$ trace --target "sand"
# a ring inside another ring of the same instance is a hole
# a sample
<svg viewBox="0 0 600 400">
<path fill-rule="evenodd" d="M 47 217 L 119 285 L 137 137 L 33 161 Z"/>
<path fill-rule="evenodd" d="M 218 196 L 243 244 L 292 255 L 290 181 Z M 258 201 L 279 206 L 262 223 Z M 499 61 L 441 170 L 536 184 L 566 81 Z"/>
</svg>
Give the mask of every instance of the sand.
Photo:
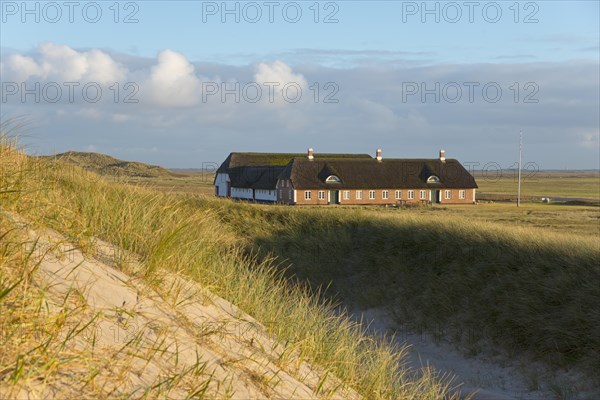
<svg viewBox="0 0 600 400">
<path fill-rule="evenodd" d="M 96 315 L 94 322 L 69 343 L 69 351 L 81 354 L 91 351 L 93 365 L 106 365 L 106 370 L 99 374 L 94 384 L 114 391 L 110 397 L 132 393 L 140 395 L 150 387 L 178 375 L 183 377 L 170 383 L 160 397 L 183 398 L 200 389 L 209 398 L 247 399 L 251 398 L 306 399 L 316 398 L 353 399 L 361 398 L 354 390 L 342 387 L 334 376 L 298 358 L 297 353 L 272 338 L 260 323 L 233 305 L 192 281 L 165 272 L 160 274 L 160 279 L 149 285 L 147 281 L 117 270 L 111 263 L 117 253 L 113 246 L 97 240 L 95 257 L 86 256 L 58 233 L 48 229 L 27 229 L 31 240 L 38 240 L 37 255 L 44 255 L 35 276 L 36 283 L 46 290 L 49 310 L 59 310 L 60 300 L 77 291 L 87 315 Z M 77 377 L 38 384 L 29 383 L 19 388 L 0 387 L 0 397 L 45 398 L 77 396 Z M 133 260 L 127 269 L 135 272 L 136 266 Z M 120 381 L 111 386 L 111 380 L 116 380 Z"/>
</svg>

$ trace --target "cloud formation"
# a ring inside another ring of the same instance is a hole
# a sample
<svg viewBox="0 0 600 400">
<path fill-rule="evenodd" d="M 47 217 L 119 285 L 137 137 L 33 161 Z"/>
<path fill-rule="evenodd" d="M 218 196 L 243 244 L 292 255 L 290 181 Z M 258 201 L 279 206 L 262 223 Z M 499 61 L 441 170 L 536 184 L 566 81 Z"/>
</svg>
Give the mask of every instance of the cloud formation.
<svg viewBox="0 0 600 400">
<path fill-rule="evenodd" d="M 283 58 L 240 66 L 191 61 L 176 51 L 165 49 L 154 58 L 143 58 L 97 49 L 78 50 L 63 45 L 44 43 L 32 53 L 12 53 L 0 62 L 2 86 L 2 107 L 4 115 L 28 115 L 39 128 L 36 145 L 40 153 L 92 147 L 125 159 L 135 159 L 177 167 L 201 167 L 203 162 L 219 162 L 231 151 L 303 151 L 309 146 L 323 152 L 372 152 L 380 146 L 387 157 L 433 157 L 439 148 L 444 147 L 448 155 L 466 162 L 496 162 L 507 168 L 514 164 L 519 130 L 524 130 L 527 159 L 543 168 L 599 168 L 599 82 L 597 61 L 576 61 L 557 63 L 503 61 L 498 64 L 418 64 L 413 61 L 388 63 L 384 56 L 378 64 L 375 53 L 367 52 L 363 57 L 373 59 L 368 64 L 345 67 L 290 63 Z M 43 93 L 39 102 L 29 95 L 21 97 L 21 83 L 30 89 L 35 82 L 43 86 L 49 82 L 79 82 L 75 100 L 47 101 Z M 81 86 L 96 81 L 103 91 L 102 99 L 95 102 L 81 95 Z M 302 98 L 292 102 L 285 99 L 279 91 L 291 82 L 302 89 Z M 269 101 L 265 84 L 278 83 L 275 101 Z M 262 87 L 264 97 L 254 102 L 254 84 Z M 156 148 L 160 151 L 144 152 L 140 148 Z M 223 96 L 223 88 L 234 92 Z M 127 103 L 128 96 L 138 101 Z"/>
<path fill-rule="evenodd" d="M 151 68 L 149 75 L 142 85 L 142 95 L 146 94 L 153 103 L 162 106 L 172 106 L 176 107 L 187 106 L 192 106 L 198 104 L 201 96 L 201 81 L 196 75 L 194 66 L 181 54 L 168 49 L 159 53 L 157 57 L 157 64 Z"/>
<path fill-rule="evenodd" d="M 57 81 L 64 82 L 87 81 L 106 83 L 123 80 L 127 72 L 124 66 L 114 61 L 111 56 L 101 50 L 95 49 L 79 52 L 65 45 L 57 45 L 49 42 L 41 44 L 34 56 L 27 56 L 19 54 L 10 54 L 2 64 L 2 73 L 6 75 L 8 79 L 19 81 L 26 81 L 32 79 L 40 79 L 46 81 Z"/>
</svg>

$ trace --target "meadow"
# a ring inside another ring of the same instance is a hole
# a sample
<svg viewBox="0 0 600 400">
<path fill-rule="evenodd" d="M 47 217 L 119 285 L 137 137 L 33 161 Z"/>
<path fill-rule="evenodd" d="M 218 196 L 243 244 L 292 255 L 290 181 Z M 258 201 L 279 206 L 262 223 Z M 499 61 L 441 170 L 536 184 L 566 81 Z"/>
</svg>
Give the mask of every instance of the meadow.
<svg viewBox="0 0 600 400">
<path fill-rule="evenodd" d="M 600 266 L 599 207 L 528 203 L 517 209 L 512 203 L 498 203 L 406 209 L 362 207 L 293 207 L 253 204 L 213 198 L 211 176 L 204 174 L 154 179 L 106 178 L 64 164 L 31 159 L 16 150 L 15 144 L 3 139 L 1 207 L 36 223 L 57 229 L 84 250 L 93 246 L 93 238 L 100 238 L 140 257 L 145 280 L 165 271 L 177 272 L 197 281 L 265 324 L 280 341 L 293 344 L 303 359 L 313 361 L 367 398 L 442 398 L 448 393 L 448 383 L 429 372 L 416 373 L 403 369 L 401 352 L 388 340 L 375 340 L 364 332 L 364 326 L 351 322 L 343 309 L 386 308 L 401 323 L 415 330 L 437 331 L 470 354 L 477 354 L 492 345 L 510 354 L 520 354 L 557 368 L 572 368 L 583 372 L 600 388 L 600 311 Z M 3 275 L 3 291 L 13 291 L 0 300 L 3 307 L 28 292 L 16 273 L 28 263 L 5 248 L 1 267 L 15 273 Z M 19 355 L 2 361 L 0 379 L 7 379 L 19 365 Z"/>
<path fill-rule="evenodd" d="M 165 277 L 173 274 L 197 282 L 201 289 L 221 296 L 258 321 L 283 351 L 274 359 L 283 369 L 309 362 L 322 372 L 312 390 L 315 397 L 330 398 L 337 389 L 353 391 L 367 399 L 404 399 L 459 398 L 450 392 L 454 385 L 427 367 L 417 370 L 402 368 L 403 350 L 388 339 L 376 340 L 365 333 L 365 329 L 305 284 L 296 284 L 286 278 L 279 268 L 280 261 L 248 251 L 235 227 L 223 225 L 218 212 L 221 202 L 191 195 L 175 195 L 108 180 L 94 173 L 60 162 L 29 157 L 18 148 L 16 141 L 2 136 L 0 143 L 0 325 L 3 348 L 0 358 L 0 395 L 20 393 L 24 387 L 31 393 L 50 393 L 49 397 L 80 395 L 86 397 L 159 398 L 182 392 L 189 398 L 212 398 L 206 391 L 210 385 L 225 389 L 225 398 L 232 397 L 231 382 L 220 381 L 199 361 L 184 370 L 178 369 L 177 356 L 143 391 L 131 390 L 124 373 L 134 362 L 173 351 L 159 338 L 150 348 L 141 345 L 137 334 L 111 354 L 99 351 L 94 337 L 80 339 L 90 346 L 85 352 L 68 346 L 102 315 L 85 315 L 86 309 L 81 292 L 69 290 L 64 298 L 50 299 L 35 274 L 47 253 L 36 249 L 40 240 L 28 239 L 27 231 L 49 227 L 64 235 L 69 242 L 89 257 L 97 255 L 97 243 L 100 239 L 115 246 L 114 266 L 161 294 L 173 304 L 181 304 L 176 287 L 164 288 Z M 224 339 L 231 335 L 224 327 L 210 326 L 189 330 L 200 343 L 209 335 Z M 249 372 L 251 379 L 259 383 L 266 392 L 280 381 Z M 327 390 L 328 382 L 334 382 L 334 391 Z M 121 367 L 112 375 L 112 364 Z M 120 319 L 125 310 L 116 309 Z M 28 221 L 25 230 L 19 220 Z M 229 359 L 228 363 L 238 363 L 242 360 Z"/>
<path fill-rule="evenodd" d="M 521 193 L 524 198 L 536 197 L 577 198 L 591 200 L 597 203 L 600 199 L 600 171 L 545 171 L 523 171 L 521 182 Z M 518 180 L 516 171 L 494 171 L 487 172 L 475 171 L 474 175 L 479 186 L 480 198 L 489 195 L 508 195 L 507 197 L 512 199 L 516 198 Z"/>
<path fill-rule="evenodd" d="M 443 206 L 399 209 L 390 207 L 309 207 L 299 208 L 203 199 L 215 209 L 225 225 L 232 226 L 244 243 L 247 253 L 279 259 L 289 277 L 317 288 L 327 288 L 323 297 L 335 300 L 352 309 L 386 308 L 396 315 L 397 321 L 410 329 L 430 331 L 449 337 L 469 354 L 476 354 L 492 344 L 512 354 L 526 353 L 534 360 L 541 360 L 558 368 L 582 367 L 593 377 L 600 369 L 598 348 L 600 343 L 597 331 L 600 326 L 597 310 L 600 298 L 600 209 L 595 202 L 600 185 L 597 172 L 558 172 L 539 174 L 535 183 L 523 180 L 523 196 L 584 197 L 591 201 L 585 203 L 559 202 L 543 203 L 527 199 L 517 208 L 515 201 L 483 201 L 476 205 Z M 501 181 L 479 181 L 480 191 L 507 193 L 514 184 L 508 177 Z M 212 177 L 198 174 L 196 191 L 211 195 Z M 177 192 L 183 191 L 163 182 L 156 189 Z"/>
</svg>

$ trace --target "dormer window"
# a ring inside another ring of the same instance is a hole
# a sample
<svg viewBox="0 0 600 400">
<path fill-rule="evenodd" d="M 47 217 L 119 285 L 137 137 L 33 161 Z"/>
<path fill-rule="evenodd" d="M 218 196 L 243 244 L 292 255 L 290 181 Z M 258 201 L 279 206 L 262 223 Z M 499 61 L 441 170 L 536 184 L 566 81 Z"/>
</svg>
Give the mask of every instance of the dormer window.
<svg viewBox="0 0 600 400">
<path fill-rule="evenodd" d="M 325 181 L 327 183 L 341 183 L 341 179 L 339 177 L 334 175 L 331 175 L 327 177 Z"/>
<path fill-rule="evenodd" d="M 437 176 L 433 175 L 431 176 L 427 179 L 427 183 L 439 183 L 440 181 L 440 180 Z"/>
</svg>

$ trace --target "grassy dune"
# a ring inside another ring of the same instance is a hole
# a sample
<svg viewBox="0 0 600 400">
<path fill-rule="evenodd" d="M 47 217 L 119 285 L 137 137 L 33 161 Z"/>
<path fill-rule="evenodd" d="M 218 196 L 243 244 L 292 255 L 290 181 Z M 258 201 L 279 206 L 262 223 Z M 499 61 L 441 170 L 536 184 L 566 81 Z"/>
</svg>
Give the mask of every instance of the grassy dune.
<svg viewBox="0 0 600 400">
<path fill-rule="evenodd" d="M 25 157 L 5 140 L 2 145 L 2 181 L 0 195 L 2 207 L 20 214 L 32 221 L 58 229 L 85 250 L 95 236 L 141 256 L 144 276 L 153 279 L 163 268 L 191 277 L 264 323 L 279 340 L 294 344 L 303 358 L 319 364 L 368 398 L 440 398 L 446 387 L 427 372 L 419 378 L 400 368 L 401 354 L 388 342 L 375 342 L 362 334 L 362 328 L 336 313 L 334 303 L 338 301 L 353 308 L 387 307 L 400 322 L 412 329 L 431 331 L 452 339 L 473 354 L 492 343 L 514 354 L 521 353 L 556 366 L 583 369 L 592 377 L 600 375 L 600 266 L 600 243 L 597 235 L 570 234 L 493 222 L 493 211 L 478 218 L 442 210 L 389 210 L 366 208 L 301 208 L 256 205 L 185 194 L 172 194 L 108 181 L 90 172 Z M 581 224 L 592 234 L 597 216 L 593 211 Z M 11 360 L 0 368 L 15 370 L 18 360 Z M 2 287 L 8 288 L 15 280 L 10 278 Z M 127 271 L 126 256 L 121 267 Z"/>
<path fill-rule="evenodd" d="M 138 162 L 120 160 L 110 156 L 102 154 L 90 152 L 79 152 L 69 151 L 69 152 L 58 154 L 51 156 L 43 156 L 43 158 L 56 160 L 66 164 L 79 167 L 102 175 L 120 178 L 126 177 L 127 178 L 133 177 L 138 178 L 163 178 L 167 179 L 181 177 L 186 175 L 174 173 L 162 167 Z"/>
<path fill-rule="evenodd" d="M 362 333 L 364 328 L 336 312 L 333 304 L 316 295 L 304 285 L 295 285 L 284 278 L 277 266 L 279 261 L 247 252 L 246 241 L 234 225 L 223 224 L 221 202 L 203 200 L 190 196 L 175 196 L 107 181 L 93 173 L 59 163 L 28 157 L 18 150 L 15 142 L 3 137 L 0 144 L 0 202 L 2 210 L 22 216 L 34 226 L 47 226 L 60 232 L 79 248 L 92 254 L 96 237 L 118 246 L 122 253 L 116 255 L 118 267 L 150 283 L 160 279 L 164 271 L 190 277 L 263 323 L 270 334 L 298 354 L 298 359 L 313 363 L 369 399 L 427 399 L 444 397 L 448 392 L 448 383 L 427 369 L 417 372 L 401 368 L 402 352 L 389 341 L 377 341 Z M 54 327 L 43 304 L 44 293 L 32 285 L 31 277 L 36 266 L 26 247 L 34 245 L 15 235 L 15 227 L 2 217 L 0 256 L 0 324 L 5 341 L 0 363 L 0 387 L 15 385 L 28 377 L 35 382 L 61 378 L 59 365 L 81 360 L 79 374 L 71 376 L 71 384 L 85 386 L 97 373 L 93 355 L 70 354 L 64 346 L 64 342 L 50 331 L 41 346 L 36 337 L 23 335 L 15 321 L 29 321 Z M 66 302 L 51 311 L 60 327 L 65 319 L 78 317 Z M 140 258 L 141 270 L 131 269 L 128 259 L 131 252 Z M 93 387 L 92 396 L 112 395 Z M 182 381 L 182 377 L 174 376 L 170 382 Z"/>
<path fill-rule="evenodd" d="M 388 307 L 400 321 L 414 328 L 438 332 L 462 343 L 475 354 L 488 340 L 514 353 L 526 351 L 533 357 L 560 366 L 583 366 L 592 374 L 600 372 L 600 312 L 600 243 L 597 238 L 548 232 L 533 228 L 521 228 L 432 212 L 421 214 L 409 212 L 383 213 L 377 210 L 305 209 L 257 206 L 224 202 L 219 213 L 224 223 L 235 226 L 250 250 L 287 260 L 288 272 L 316 286 L 330 285 L 328 293 L 343 300 L 349 306 L 363 308 Z"/>
</svg>

